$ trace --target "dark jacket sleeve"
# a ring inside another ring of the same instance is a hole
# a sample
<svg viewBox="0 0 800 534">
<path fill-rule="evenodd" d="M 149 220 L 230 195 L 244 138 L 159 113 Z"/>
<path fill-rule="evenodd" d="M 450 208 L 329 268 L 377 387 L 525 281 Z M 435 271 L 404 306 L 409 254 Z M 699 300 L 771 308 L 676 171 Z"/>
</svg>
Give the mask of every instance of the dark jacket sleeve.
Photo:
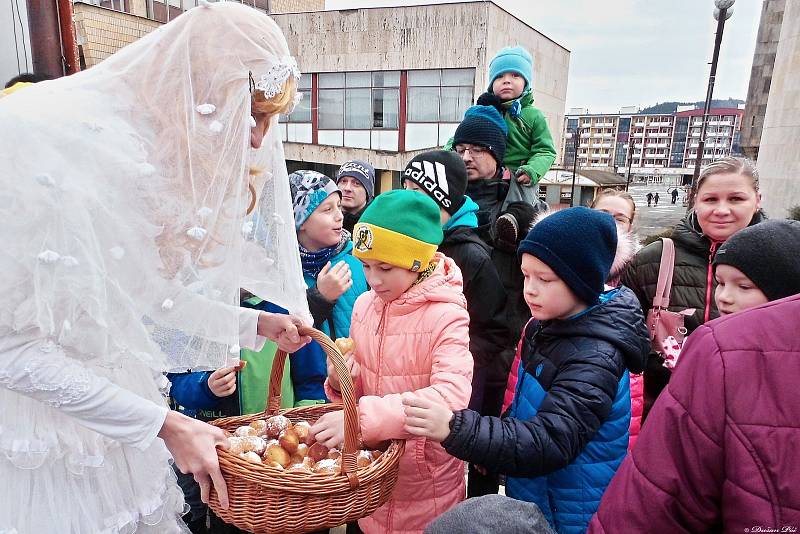
<svg viewBox="0 0 800 534">
<path fill-rule="evenodd" d="M 170 395 L 175 401 L 179 405 L 190 410 L 207 409 L 217 408 L 220 398 L 213 394 L 208 385 L 208 380 L 212 371 L 204 371 L 202 372 L 176 373 L 168 373 L 167 378 L 171 381 Z"/>
<path fill-rule="evenodd" d="M 667 532 L 682 533 L 722 531 L 720 504 L 725 472 L 725 452 L 723 447 L 725 427 L 725 368 L 712 330 L 701 326 L 688 340 L 682 352 L 681 359 L 667 388 L 655 404 L 631 454 L 625 460 L 608 487 L 588 532 Z"/>
<path fill-rule="evenodd" d="M 532 477 L 544 475 L 569 465 L 582 451 L 609 415 L 624 366 L 621 355 L 594 351 L 588 354 L 579 350 L 575 356 L 564 362 L 533 418 L 529 420 L 513 418 L 482 417 L 477 413 L 467 410 L 455 412 L 451 425 L 451 433 L 442 444 L 451 455 L 511 476 Z"/>
<path fill-rule="evenodd" d="M 470 319 L 470 350 L 478 366 L 487 366 L 491 367 L 509 345 L 513 345 L 505 316 L 505 306 L 507 299 L 505 288 L 490 257 L 486 255 L 468 260 L 472 265 L 467 269 L 461 269 L 465 276 L 464 285 L 464 293 L 467 300 Z"/>
<path fill-rule="evenodd" d="M 332 319 L 332 314 L 336 301 L 330 302 L 321 294 L 316 286 L 307 289 L 307 297 L 309 308 L 313 318 L 315 328 L 320 329 L 322 324 L 327 320 Z"/>
</svg>

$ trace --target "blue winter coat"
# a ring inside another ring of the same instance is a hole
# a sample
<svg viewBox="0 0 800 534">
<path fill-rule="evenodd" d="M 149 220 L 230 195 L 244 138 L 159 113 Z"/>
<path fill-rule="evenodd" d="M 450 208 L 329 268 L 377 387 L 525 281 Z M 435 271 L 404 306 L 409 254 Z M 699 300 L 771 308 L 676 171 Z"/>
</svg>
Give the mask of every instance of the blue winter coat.
<svg viewBox="0 0 800 534">
<path fill-rule="evenodd" d="M 347 246 L 330 260 L 332 267 L 344 260 L 349 265 L 352 275 L 352 286 L 338 298 L 327 317 L 319 318 L 315 316 L 315 325 L 331 337 L 349 337 L 350 325 L 353 307 L 357 298 L 369 289 L 366 280 L 361 262 L 352 256 L 352 242 L 348 242 Z M 313 341 L 292 355 L 290 369 L 296 404 L 302 401 L 328 401 L 323 388 L 327 373 L 326 355 L 319 344 Z M 316 279 L 304 274 L 305 283 L 309 289 L 316 288 Z"/>
<path fill-rule="evenodd" d="M 469 410 L 456 412 L 451 425 L 451 434 L 443 443 L 447 451 L 457 457 L 507 475 L 506 495 L 536 503 L 557 531 L 563 534 L 575 534 L 584 532 L 607 486 L 626 454 L 630 416 L 630 397 L 628 371 L 642 372 L 650 348 L 647 331 L 638 301 L 630 289 L 623 287 L 603 294 L 601 303 L 569 319 L 529 324 L 521 341 L 520 378 L 508 416 L 503 418 L 483 417 Z"/>
</svg>

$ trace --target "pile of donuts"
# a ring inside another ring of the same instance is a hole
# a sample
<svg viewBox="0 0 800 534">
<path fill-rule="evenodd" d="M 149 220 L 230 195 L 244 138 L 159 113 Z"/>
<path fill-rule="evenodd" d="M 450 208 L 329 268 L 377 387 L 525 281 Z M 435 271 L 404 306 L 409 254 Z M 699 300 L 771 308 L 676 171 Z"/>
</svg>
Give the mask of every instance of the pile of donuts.
<svg viewBox="0 0 800 534">
<path fill-rule="evenodd" d="M 232 435 L 228 437 L 228 451 L 248 462 L 263 465 L 287 472 L 337 474 L 341 472 L 341 452 L 337 449 L 330 449 L 310 437 L 310 425 L 306 420 L 292 424 L 288 418 L 282 415 L 276 415 L 264 420 L 255 420 L 248 425 L 237 428 Z M 359 468 L 368 466 L 381 456 L 382 450 L 359 450 L 356 463 Z"/>
</svg>

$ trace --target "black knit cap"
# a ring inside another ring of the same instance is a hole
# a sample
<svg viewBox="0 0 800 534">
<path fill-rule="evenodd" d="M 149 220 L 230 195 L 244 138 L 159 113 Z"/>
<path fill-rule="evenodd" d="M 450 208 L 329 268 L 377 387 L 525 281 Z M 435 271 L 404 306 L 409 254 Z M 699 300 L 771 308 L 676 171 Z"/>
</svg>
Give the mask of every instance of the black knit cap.
<svg viewBox="0 0 800 534">
<path fill-rule="evenodd" d="M 421 188 L 442 208 L 452 216 L 461 208 L 465 201 L 465 194 L 467 183 L 467 174 L 465 165 L 460 156 L 450 151 L 436 150 L 423 153 L 416 156 L 407 164 L 401 178 L 401 182 L 408 180 L 415 182 Z"/>
<path fill-rule="evenodd" d="M 487 147 L 497 161 L 498 165 L 502 165 L 506 149 L 506 143 L 507 127 L 504 119 L 495 107 L 484 105 L 476 105 L 469 108 L 465 113 L 464 118 L 455 131 L 453 139 L 453 146 L 463 143 Z"/>
<path fill-rule="evenodd" d="M 729 265 L 739 270 L 753 282 L 764 294 L 771 301 L 800 293 L 800 221 L 777 219 L 762 222 L 738 231 L 720 246 L 714 260 L 714 265 Z"/>
</svg>

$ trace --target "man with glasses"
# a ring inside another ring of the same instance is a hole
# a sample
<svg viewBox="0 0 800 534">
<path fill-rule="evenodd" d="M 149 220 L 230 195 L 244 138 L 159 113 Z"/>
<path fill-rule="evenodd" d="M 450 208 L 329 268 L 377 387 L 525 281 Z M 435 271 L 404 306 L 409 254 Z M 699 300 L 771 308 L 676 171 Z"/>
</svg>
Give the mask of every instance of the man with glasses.
<svg viewBox="0 0 800 534">
<path fill-rule="evenodd" d="M 503 213 L 503 205 L 508 194 L 511 177 L 502 164 L 506 149 L 507 125 L 497 109 L 491 106 L 477 106 L 470 107 L 456 130 L 452 140 L 445 148 L 455 151 L 466 165 L 467 177 L 466 195 L 479 205 L 477 234 L 492 248 L 491 258 L 508 296 L 505 307 L 505 318 L 510 335 L 505 348 L 487 369 L 486 383 L 484 388 L 482 414 L 499 416 L 504 391 L 519 334 L 530 316 L 529 310 L 522 297 L 523 279 L 516 253 L 519 239 L 525 236 L 541 206 L 532 206 L 524 202 L 512 202 Z M 479 467 L 470 465 L 468 484 L 468 497 L 498 493 L 498 476 L 493 473 L 486 473 Z"/>
</svg>

